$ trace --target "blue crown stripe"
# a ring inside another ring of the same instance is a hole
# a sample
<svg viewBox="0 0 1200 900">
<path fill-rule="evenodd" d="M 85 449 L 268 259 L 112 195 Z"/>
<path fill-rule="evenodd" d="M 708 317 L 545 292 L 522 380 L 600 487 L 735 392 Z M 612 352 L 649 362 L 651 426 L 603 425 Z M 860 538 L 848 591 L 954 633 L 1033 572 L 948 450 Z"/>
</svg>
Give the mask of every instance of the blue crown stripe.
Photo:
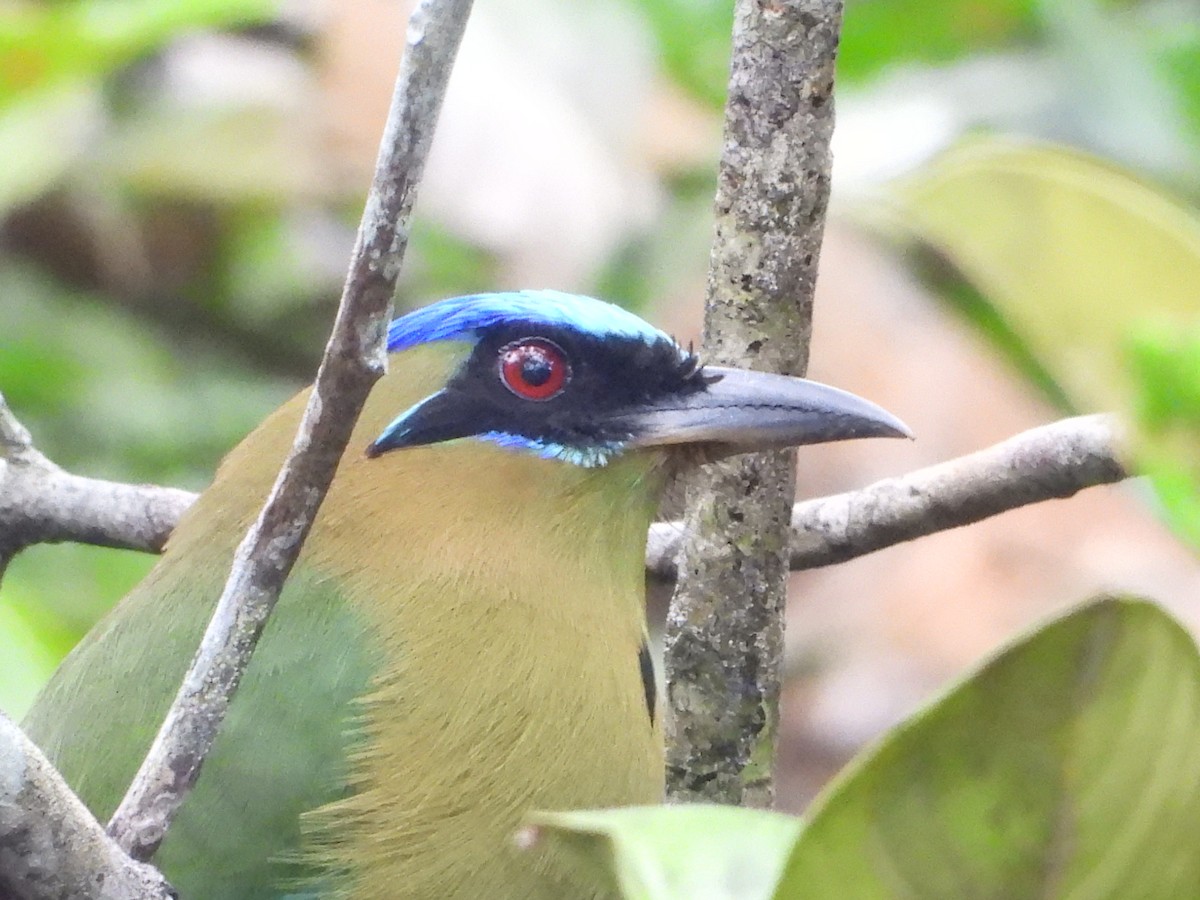
<svg viewBox="0 0 1200 900">
<path fill-rule="evenodd" d="M 588 297 L 549 290 L 525 290 L 519 291 L 471 295 L 444 300 L 411 312 L 393 321 L 389 329 L 388 351 L 398 352 L 420 344 L 437 341 L 474 338 L 479 332 L 506 322 L 526 320 L 554 327 L 569 328 L 598 337 L 624 337 L 652 343 L 670 338 L 637 316 L 615 305 Z"/>
</svg>

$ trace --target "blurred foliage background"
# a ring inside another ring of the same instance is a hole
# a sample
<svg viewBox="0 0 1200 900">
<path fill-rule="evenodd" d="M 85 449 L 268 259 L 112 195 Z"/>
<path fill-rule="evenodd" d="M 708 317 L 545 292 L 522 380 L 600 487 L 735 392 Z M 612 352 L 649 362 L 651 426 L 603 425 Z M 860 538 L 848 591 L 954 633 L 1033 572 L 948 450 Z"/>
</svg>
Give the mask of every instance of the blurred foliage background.
<svg viewBox="0 0 1200 900">
<path fill-rule="evenodd" d="M 1104 588 L 1148 593 L 1200 631 L 1200 574 L 1192 550 L 1200 538 L 1200 14 L 1193 0 L 847 0 L 839 82 L 833 222 L 824 252 L 812 372 L 894 408 L 921 438 L 910 448 L 815 448 L 801 457 L 802 491 L 843 490 L 979 447 L 1066 412 L 1114 409 L 1128 414 L 1151 483 L 1102 490 L 796 580 L 789 650 L 793 673 L 784 709 L 782 805 L 798 809 L 848 754 L 1022 624 Z M 51 459 L 82 474 L 202 488 L 225 450 L 313 374 L 339 293 L 395 72 L 406 5 L 382 0 L 0 0 L 0 389 Z M 419 201 L 398 307 L 479 289 L 550 286 L 604 296 L 636 309 L 687 339 L 700 321 L 732 11 L 729 0 L 477 0 Z M 0 587 L 0 707 L 18 716 L 64 652 L 154 561 L 146 556 L 83 547 L 38 546 L 17 557 Z"/>
</svg>

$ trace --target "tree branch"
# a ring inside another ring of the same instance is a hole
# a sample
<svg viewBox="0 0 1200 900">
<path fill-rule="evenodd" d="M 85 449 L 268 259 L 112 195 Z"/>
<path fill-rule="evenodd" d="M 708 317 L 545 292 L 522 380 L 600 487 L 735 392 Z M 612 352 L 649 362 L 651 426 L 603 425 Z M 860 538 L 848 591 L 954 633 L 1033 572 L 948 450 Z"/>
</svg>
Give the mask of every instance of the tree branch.
<svg viewBox="0 0 1200 900">
<path fill-rule="evenodd" d="M 41 753 L 10 720 L 0 712 L 0 896 L 6 900 L 155 900 L 175 897 L 173 890 L 152 866 L 132 861 L 108 835 Z"/>
<path fill-rule="evenodd" d="M 732 62 L 715 211 L 715 231 L 706 302 L 705 357 L 710 361 L 802 375 L 807 367 L 813 297 L 830 183 L 834 63 L 841 20 L 842 0 L 738 0 L 735 9 Z M 667 719 L 667 786 L 670 797 L 753 806 L 772 806 L 786 593 L 789 514 L 794 500 L 795 451 L 737 457 L 701 471 L 689 482 L 679 577 L 666 625 L 666 682 L 672 713 Z"/>
<path fill-rule="evenodd" d="M 128 485 L 73 475 L 61 469 L 34 448 L 28 430 L 15 418 L 0 393 L 0 578 L 9 560 L 22 549 L 33 544 L 69 541 L 117 548 L 160 552 L 179 518 L 196 497 L 187 491 L 148 485 Z"/>
<path fill-rule="evenodd" d="M 1132 474 L 1123 461 L 1119 428 L 1113 415 L 1094 415 L 1063 420 L 1023 432 L 989 448 L 851 492 L 796 503 L 791 516 L 790 568 L 794 571 L 831 565 L 930 534 L 967 525 L 1031 503 L 1068 497 L 1086 488 L 1121 481 Z M 666 580 L 675 577 L 675 559 L 684 543 L 683 522 L 655 523 L 648 542 L 647 571 Z"/>
<path fill-rule="evenodd" d="M 386 336 L 391 314 L 391 301 L 408 237 L 408 220 L 454 59 L 472 0 L 422 0 L 409 22 L 408 38 L 375 172 L 337 317 L 296 440 L 261 514 L 237 550 L 231 573 L 189 672 L 136 778 L 109 824 L 109 832 L 134 859 L 148 860 L 159 846 L 174 815 L 197 778 L 252 653 L 324 497 L 368 393 L 386 368 Z"/>
<path fill-rule="evenodd" d="M 1133 475 L 1125 462 L 1117 419 L 1111 415 L 1092 415 L 1063 420 L 1028 430 L 983 450 L 846 493 L 796 503 L 791 513 L 790 570 L 799 571 L 838 563 L 923 536 L 967 525 L 1024 505 L 1069 497 L 1088 487 L 1118 482 Z M 6 471 L 0 458 L 0 546 L 69 541 L 158 553 L 179 518 L 198 495 L 178 489 L 149 485 L 130 485 L 76 476 L 62 471 L 30 447 L 35 458 L 59 476 L 44 478 L 40 466 L 27 473 L 18 462 Z M 648 539 L 646 565 L 648 575 L 667 581 L 676 578 L 676 559 L 684 543 L 685 523 L 673 521 L 653 524 Z M 28 435 L 7 410 L 0 395 L 0 444 L 15 428 Z M 79 509 L 82 523 L 70 521 Z"/>
</svg>

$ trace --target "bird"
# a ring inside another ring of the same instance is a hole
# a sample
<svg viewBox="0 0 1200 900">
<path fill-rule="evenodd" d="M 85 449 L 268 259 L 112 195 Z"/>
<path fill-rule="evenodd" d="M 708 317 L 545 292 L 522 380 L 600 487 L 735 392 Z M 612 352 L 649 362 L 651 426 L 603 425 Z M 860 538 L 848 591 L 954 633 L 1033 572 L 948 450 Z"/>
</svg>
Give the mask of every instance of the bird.
<svg viewBox="0 0 1200 900">
<path fill-rule="evenodd" d="M 660 804 L 664 794 L 663 711 L 656 693 L 644 613 L 645 540 L 665 484 L 679 471 L 703 461 L 753 450 L 862 437 L 911 436 L 901 420 L 858 396 L 801 378 L 707 365 L 661 330 L 615 304 L 557 291 L 524 289 L 444 299 L 396 318 L 388 330 L 388 372 L 374 385 L 322 506 L 201 773 L 153 861 L 187 900 L 354 898 L 538 900 L 610 897 L 561 857 L 520 852 L 513 837 L 530 811 Z M 158 729 L 205 629 L 241 537 L 255 518 L 295 437 L 308 389 L 273 413 L 225 457 L 212 482 L 181 520 L 152 571 L 68 655 L 36 700 L 23 726 L 101 822 L 114 811 Z"/>
</svg>

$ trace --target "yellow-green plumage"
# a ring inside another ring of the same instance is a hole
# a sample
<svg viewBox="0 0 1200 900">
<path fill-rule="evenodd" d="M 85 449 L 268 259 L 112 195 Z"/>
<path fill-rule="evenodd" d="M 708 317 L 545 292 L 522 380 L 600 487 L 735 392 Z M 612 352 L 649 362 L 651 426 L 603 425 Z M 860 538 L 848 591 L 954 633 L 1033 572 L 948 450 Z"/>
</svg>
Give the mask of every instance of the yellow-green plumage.
<svg viewBox="0 0 1200 900">
<path fill-rule="evenodd" d="M 390 330 L 391 372 L 375 386 L 316 521 L 200 776 L 155 859 L 186 900 L 272 900 L 284 897 L 416 900 L 595 900 L 602 895 L 558 856 L 520 854 L 513 833 L 529 811 L 653 803 L 663 795 L 663 754 L 645 645 L 643 563 L 645 536 L 669 467 L 698 454 L 671 448 L 699 446 L 701 456 L 859 436 L 907 434 L 902 423 L 863 399 L 800 379 L 707 366 L 630 313 L 591 299 L 542 290 L 453 298 L 403 316 Z M 227 457 L 212 485 L 179 524 L 155 570 L 69 655 L 28 716 L 26 728 L 101 820 L 111 815 L 137 769 L 195 651 L 242 536 L 257 513 L 295 436 L 306 393 L 271 416 Z"/>
<path fill-rule="evenodd" d="M 602 468 L 581 468 L 469 439 L 367 459 L 360 452 L 397 413 L 440 387 L 468 350 L 465 344 L 450 342 L 417 347 L 394 357 L 391 372 L 374 389 L 299 563 L 253 660 L 226 727 L 158 860 L 187 900 L 343 892 L 356 898 L 552 898 L 590 896 L 555 859 L 521 857 L 510 838 L 526 810 L 656 802 L 663 795 L 661 735 L 648 716 L 640 672 L 644 540 L 660 486 L 664 456 L 655 450 L 627 455 Z M 108 816 L 134 772 L 192 654 L 242 533 L 256 513 L 295 434 L 305 394 L 280 409 L 228 456 L 213 484 L 181 523 L 156 569 L 66 661 L 24 724 L 99 816 Z"/>
</svg>

